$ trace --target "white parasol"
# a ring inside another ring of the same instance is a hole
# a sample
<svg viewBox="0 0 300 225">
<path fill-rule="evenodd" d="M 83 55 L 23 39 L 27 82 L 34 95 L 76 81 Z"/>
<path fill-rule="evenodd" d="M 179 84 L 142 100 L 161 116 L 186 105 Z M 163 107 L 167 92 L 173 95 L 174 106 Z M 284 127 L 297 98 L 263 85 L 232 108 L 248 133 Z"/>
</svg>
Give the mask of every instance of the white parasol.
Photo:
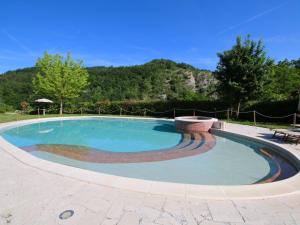
<svg viewBox="0 0 300 225">
<path fill-rule="evenodd" d="M 35 102 L 42 103 L 52 103 L 54 102 L 50 100 L 45 98 L 43 98 L 35 100 Z"/>
<path fill-rule="evenodd" d="M 43 98 L 35 100 L 35 102 L 40 103 L 52 103 L 54 102 L 50 100 L 45 98 Z M 40 114 L 40 110 L 38 106 L 38 116 Z M 45 115 L 45 107 L 43 110 L 43 115 Z"/>
</svg>

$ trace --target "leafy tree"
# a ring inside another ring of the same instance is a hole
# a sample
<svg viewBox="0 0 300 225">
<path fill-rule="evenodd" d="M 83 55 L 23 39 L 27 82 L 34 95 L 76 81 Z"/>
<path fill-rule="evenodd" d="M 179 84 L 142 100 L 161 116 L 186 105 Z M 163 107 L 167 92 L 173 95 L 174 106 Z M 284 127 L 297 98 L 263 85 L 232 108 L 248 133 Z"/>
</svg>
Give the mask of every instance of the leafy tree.
<svg viewBox="0 0 300 225">
<path fill-rule="evenodd" d="M 15 108 L 19 108 L 20 106 L 20 102 L 24 100 L 29 101 L 31 101 L 32 95 L 32 79 L 36 71 L 34 68 L 27 68 L 25 69 L 21 69 L 13 71 L 9 71 L 1 75 L 0 76 L 0 98 L 2 99 L 3 103 L 13 106 Z"/>
<path fill-rule="evenodd" d="M 261 92 L 265 75 L 267 74 L 273 62 L 268 58 L 266 56 L 263 45 L 261 40 L 257 42 L 253 40 L 250 40 L 249 34 L 243 43 L 239 35 L 236 40 L 236 44 L 229 50 L 222 53 L 218 53 L 219 61 L 216 72 L 217 79 L 219 80 L 217 89 L 221 96 L 228 100 L 231 105 L 237 107 L 237 117 L 241 106 L 242 102 L 255 98 Z"/>
<path fill-rule="evenodd" d="M 292 63 L 295 67 L 297 69 L 300 71 L 300 58 L 296 59 L 298 60 L 292 60 Z"/>
<path fill-rule="evenodd" d="M 45 52 L 43 58 L 38 58 L 36 65 L 38 72 L 36 76 L 33 80 L 33 86 L 35 91 L 40 94 L 45 94 L 45 95 L 54 97 L 59 100 L 60 104 L 60 114 L 64 113 L 63 112 L 63 107 L 64 101 L 78 97 L 82 91 L 88 84 L 88 74 L 87 69 L 83 68 L 82 61 L 75 62 L 75 61 L 71 59 L 69 52 L 64 60 L 62 56 L 58 55 L 51 55 Z"/>
<path fill-rule="evenodd" d="M 300 58 L 296 59 L 298 60 L 293 60 L 292 62 L 294 66 L 297 70 L 298 72 L 298 76 L 296 82 L 297 83 L 296 86 L 297 84 L 298 94 L 299 101 L 298 104 L 298 112 L 300 112 Z"/>
<path fill-rule="evenodd" d="M 176 63 L 169 60 L 160 59 L 149 62 L 142 65 L 119 67 L 94 67 L 86 68 L 89 74 L 89 84 L 85 91 L 81 92 L 79 97 L 76 98 L 76 102 L 94 102 L 106 100 L 115 101 L 140 100 L 156 100 L 163 99 L 167 100 L 174 99 L 190 99 L 191 92 L 195 93 L 193 99 L 198 97 L 202 98 L 205 97 L 215 99 L 216 95 L 211 94 L 215 88 L 215 80 L 214 76 L 210 71 L 204 70 L 200 70 L 189 65 Z M 33 78 L 35 78 L 39 68 L 34 67 L 12 71 L 8 71 L 0 76 L 0 97 L 2 97 L 3 103 L 14 106 L 16 108 L 20 108 L 20 102 L 24 100 L 32 104 L 39 97 L 38 93 L 33 93 Z M 195 87 L 191 87 L 186 78 L 193 76 L 195 80 Z M 66 99 L 63 104 L 68 107 L 75 101 Z M 45 94 L 40 92 L 44 97 L 53 98 L 53 95 Z M 50 108 L 57 108 L 56 104 L 52 104 Z"/>
<path fill-rule="evenodd" d="M 273 66 L 271 71 L 267 77 L 265 87 L 264 85 L 263 100 L 283 100 L 292 99 L 296 97 L 300 94 L 300 70 L 297 69 L 294 63 L 287 60 L 278 62 L 278 64 Z"/>
</svg>

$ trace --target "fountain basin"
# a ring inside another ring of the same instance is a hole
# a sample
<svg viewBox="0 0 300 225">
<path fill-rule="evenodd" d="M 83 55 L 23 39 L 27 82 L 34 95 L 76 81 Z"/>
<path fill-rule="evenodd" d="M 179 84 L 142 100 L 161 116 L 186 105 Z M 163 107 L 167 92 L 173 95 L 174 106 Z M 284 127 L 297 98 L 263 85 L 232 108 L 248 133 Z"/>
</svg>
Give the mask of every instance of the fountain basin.
<svg viewBox="0 0 300 225">
<path fill-rule="evenodd" d="M 176 117 L 175 120 L 175 125 L 177 130 L 184 133 L 206 132 L 208 132 L 211 127 L 212 127 L 213 123 L 218 121 L 218 119 L 210 117 L 194 116 L 183 116 L 181 117 Z"/>
</svg>

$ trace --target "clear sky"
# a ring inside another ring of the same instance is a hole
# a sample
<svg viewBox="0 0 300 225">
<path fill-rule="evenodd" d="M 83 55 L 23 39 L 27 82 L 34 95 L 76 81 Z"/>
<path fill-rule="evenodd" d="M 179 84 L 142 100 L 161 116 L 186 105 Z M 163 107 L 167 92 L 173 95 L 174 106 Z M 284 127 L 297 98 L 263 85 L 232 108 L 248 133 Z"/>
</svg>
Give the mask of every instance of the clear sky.
<svg viewBox="0 0 300 225">
<path fill-rule="evenodd" d="M 263 39 L 268 55 L 276 60 L 300 58 L 300 0 L 187 0 L 80 0 L 47 0 L 40 1 L 18 0 L 0 1 L 0 72 L 20 68 L 33 66 L 37 57 L 42 55 L 45 50 L 51 53 L 64 54 L 69 51 L 74 58 L 83 60 L 86 66 L 111 66 L 141 64 L 156 58 L 166 58 L 181 62 L 185 62 L 204 69 L 215 69 L 218 58 L 215 54 L 230 48 L 233 44 L 237 35 L 251 34 L 254 39 Z"/>
</svg>

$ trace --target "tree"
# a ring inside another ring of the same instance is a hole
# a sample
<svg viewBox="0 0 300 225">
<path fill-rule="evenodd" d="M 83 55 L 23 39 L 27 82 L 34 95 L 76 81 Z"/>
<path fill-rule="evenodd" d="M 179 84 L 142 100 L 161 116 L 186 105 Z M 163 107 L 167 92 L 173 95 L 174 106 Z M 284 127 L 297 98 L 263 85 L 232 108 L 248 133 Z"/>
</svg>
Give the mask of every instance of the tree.
<svg viewBox="0 0 300 225">
<path fill-rule="evenodd" d="M 296 69 L 298 73 L 297 73 L 298 75 L 295 81 L 295 86 L 297 87 L 298 97 L 298 112 L 300 112 L 300 58 L 296 59 L 298 60 L 293 60 L 292 63 L 293 65 Z"/>
<path fill-rule="evenodd" d="M 242 102 L 252 99 L 258 96 L 262 89 L 264 76 L 267 74 L 273 61 L 266 57 L 263 44 L 261 40 L 257 42 L 251 39 L 249 34 L 242 44 L 241 36 L 237 37 L 235 45 L 229 50 L 222 53 L 218 53 L 219 61 L 216 72 L 216 76 L 219 81 L 217 89 L 221 96 L 228 100 L 231 105 L 237 107 L 237 116 L 238 116 Z"/>
<path fill-rule="evenodd" d="M 299 113 L 300 111 L 300 58 L 296 59 L 298 60 L 293 60 L 292 62 L 294 66 L 297 70 L 298 72 L 298 76 L 296 82 L 297 89 L 298 93 L 298 107 L 297 109 Z"/>
<path fill-rule="evenodd" d="M 78 97 L 83 90 L 88 84 L 88 74 L 87 70 L 83 66 L 82 61 L 76 61 L 72 60 L 69 52 L 64 60 L 62 56 L 57 54 L 55 55 L 51 55 L 45 52 L 43 58 L 38 58 L 36 63 L 36 67 L 38 71 L 37 75 L 33 80 L 33 85 L 34 89 L 37 93 L 55 97 L 60 103 L 60 114 L 63 114 L 63 109 L 64 101 L 68 99 L 72 99 Z"/>
<path fill-rule="evenodd" d="M 296 59 L 298 60 L 292 60 L 292 64 L 296 67 L 295 68 L 299 70 L 300 73 L 300 58 Z"/>
<path fill-rule="evenodd" d="M 296 98 L 300 93 L 300 70 L 297 69 L 294 63 L 287 60 L 280 61 L 275 65 L 273 66 L 272 70 L 268 76 L 267 75 L 266 83 L 264 87 L 263 100 L 284 100 Z"/>
</svg>

